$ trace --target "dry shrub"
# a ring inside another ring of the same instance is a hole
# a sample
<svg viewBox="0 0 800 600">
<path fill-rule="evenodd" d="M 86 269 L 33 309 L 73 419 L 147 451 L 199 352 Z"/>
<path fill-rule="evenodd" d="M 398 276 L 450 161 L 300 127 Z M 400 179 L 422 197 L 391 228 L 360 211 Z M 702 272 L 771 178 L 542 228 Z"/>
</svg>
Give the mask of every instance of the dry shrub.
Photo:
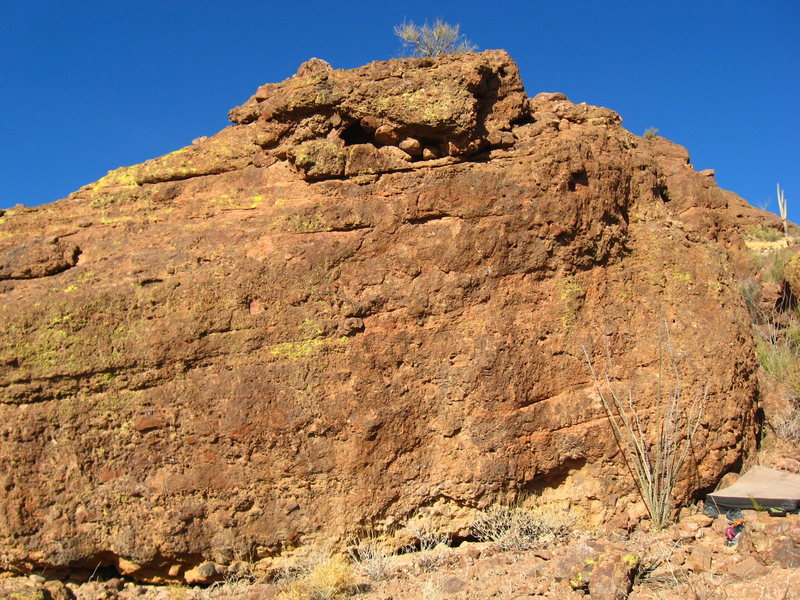
<svg viewBox="0 0 800 600">
<path fill-rule="evenodd" d="M 451 555 L 449 546 L 442 545 L 430 550 L 420 551 L 414 559 L 414 565 L 422 572 L 427 573 L 435 570 L 447 563 Z"/>
<path fill-rule="evenodd" d="M 407 525 L 406 529 L 417 541 L 417 549 L 421 551 L 429 551 L 443 546 L 449 547 L 451 542 L 449 534 L 435 530 L 429 522 L 425 521 L 419 521 Z"/>
<path fill-rule="evenodd" d="M 207 588 L 196 593 L 192 598 L 198 600 L 226 600 L 229 598 L 236 598 L 245 597 L 247 593 L 257 580 L 252 570 L 252 564 L 241 561 L 237 561 L 228 567 L 223 580 L 215 582 Z"/>
<path fill-rule="evenodd" d="M 289 583 L 287 587 L 277 596 L 277 600 L 336 600 L 344 597 L 352 593 L 355 583 L 352 566 L 343 556 L 335 555 L 323 559 L 304 576 Z"/>
<path fill-rule="evenodd" d="M 352 546 L 349 551 L 351 559 L 355 565 L 355 570 L 371 580 L 377 581 L 385 578 L 389 571 L 394 553 L 388 549 L 383 541 L 375 533 L 369 533 L 362 538 L 357 540 Z"/>
<path fill-rule="evenodd" d="M 759 281 L 753 277 L 746 277 L 739 284 L 740 292 L 744 300 L 751 318 L 751 322 L 755 324 L 762 322 L 763 318 L 762 311 L 760 307 L 760 303 L 762 296 L 762 287 Z"/>
<path fill-rule="evenodd" d="M 451 539 L 448 533 L 439 531 L 426 519 L 418 515 L 404 528 L 416 539 L 416 543 L 405 548 L 405 552 L 418 552 L 413 563 L 423 572 L 430 572 L 444 564 L 449 559 L 449 548 L 451 544 Z"/>
<path fill-rule="evenodd" d="M 774 417 L 771 422 L 774 433 L 780 439 L 798 444 L 800 444 L 800 408 L 796 407 Z"/>
<path fill-rule="evenodd" d="M 528 550 L 542 544 L 565 538 L 570 534 L 575 519 L 568 511 L 551 507 L 528 508 L 518 504 L 514 506 L 496 506 L 481 514 L 472 524 L 472 534 L 481 541 L 494 543 L 503 550 L 521 551 Z"/>
<path fill-rule="evenodd" d="M 471 52 L 477 49 L 460 31 L 460 26 L 447 23 L 437 19 L 434 24 L 430 25 L 426 22 L 421 26 L 417 26 L 412 22 L 404 22 L 394 28 L 394 33 L 401 41 L 404 47 L 410 50 L 414 56 L 431 57 L 454 53 L 464 53 Z"/>
</svg>

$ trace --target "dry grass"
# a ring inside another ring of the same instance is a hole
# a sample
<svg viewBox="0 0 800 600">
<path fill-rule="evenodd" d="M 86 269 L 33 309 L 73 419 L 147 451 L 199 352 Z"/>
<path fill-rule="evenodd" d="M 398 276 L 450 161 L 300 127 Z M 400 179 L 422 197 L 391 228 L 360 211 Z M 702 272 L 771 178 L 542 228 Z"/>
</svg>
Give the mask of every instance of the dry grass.
<svg viewBox="0 0 800 600">
<path fill-rule="evenodd" d="M 218 581 L 214 583 L 207 588 L 198 592 L 193 598 L 197 600 L 226 600 L 233 597 L 237 598 L 245 596 L 257 579 L 253 573 L 251 564 L 242 561 L 238 561 L 227 570 L 222 581 Z"/>
<path fill-rule="evenodd" d="M 444 597 L 438 585 L 431 579 L 427 579 L 422 589 L 421 600 L 442 600 Z"/>
<path fill-rule="evenodd" d="M 478 540 L 496 544 L 501 550 L 522 551 L 568 537 L 575 520 L 568 511 L 551 507 L 532 508 L 518 504 L 514 506 L 496 506 L 481 514 L 472 524 L 472 532 Z"/>
<path fill-rule="evenodd" d="M 766 374 L 772 377 L 792 392 L 796 397 L 800 397 L 800 338 L 798 334 L 800 330 L 796 318 L 792 318 L 793 324 L 788 327 L 778 327 L 765 315 L 763 322 L 753 326 L 754 334 L 756 341 L 756 350 L 760 365 Z"/>
<path fill-rule="evenodd" d="M 355 580 L 353 572 L 353 566 L 343 557 L 339 555 L 325 557 L 305 575 L 288 583 L 285 589 L 277 596 L 275 600 L 338 600 L 351 594 L 354 589 Z"/>
<path fill-rule="evenodd" d="M 794 254 L 794 250 L 784 247 L 777 249 L 770 249 L 754 255 L 757 263 L 762 272 L 761 278 L 763 282 L 772 283 L 782 283 L 784 276 L 785 266 L 788 261 Z M 784 240 L 779 242 L 773 242 L 773 244 L 785 244 Z"/>
</svg>

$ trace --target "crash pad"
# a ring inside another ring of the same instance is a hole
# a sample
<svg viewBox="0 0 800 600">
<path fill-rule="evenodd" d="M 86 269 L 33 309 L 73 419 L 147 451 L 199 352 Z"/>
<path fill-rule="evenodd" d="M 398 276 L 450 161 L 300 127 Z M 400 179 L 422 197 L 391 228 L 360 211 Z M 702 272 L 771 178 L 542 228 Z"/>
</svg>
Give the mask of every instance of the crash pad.
<svg viewBox="0 0 800 600">
<path fill-rule="evenodd" d="M 777 508 L 789 511 L 797 511 L 800 506 L 800 475 L 784 471 L 759 466 L 755 466 L 739 477 L 737 481 L 730 486 L 707 495 L 705 504 L 724 510 L 734 509 Z"/>
</svg>

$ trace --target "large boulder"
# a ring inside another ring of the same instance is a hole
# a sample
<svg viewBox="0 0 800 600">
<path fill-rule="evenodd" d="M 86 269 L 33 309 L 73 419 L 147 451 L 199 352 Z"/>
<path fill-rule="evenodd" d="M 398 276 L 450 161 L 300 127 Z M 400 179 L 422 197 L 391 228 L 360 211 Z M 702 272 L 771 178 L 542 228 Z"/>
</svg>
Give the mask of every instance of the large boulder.
<svg viewBox="0 0 800 600">
<path fill-rule="evenodd" d="M 680 499 L 711 486 L 755 445 L 757 388 L 753 344 L 731 261 L 739 246 L 739 221 L 764 215 L 696 173 L 676 145 L 647 141 L 624 130 L 613 110 L 572 103 L 559 93 L 525 97 L 516 66 L 504 51 L 454 57 L 393 60 L 343 72 L 313 59 L 288 81 L 265 86 L 231 114 L 235 125 L 170 155 L 117 171 L 53 204 L 7 211 L 0 227 L 0 407 L 0 567 L 21 570 L 113 567 L 144 580 L 180 579 L 209 563 L 219 575 L 235 559 L 270 560 L 303 545 L 340 544 L 365 527 L 393 532 L 415 514 L 452 534 L 465 535 L 475 511 L 525 492 L 568 503 L 587 525 L 642 504 L 613 437 L 585 361 L 584 348 L 621 389 L 631 388 L 644 417 L 657 410 L 665 322 L 687 401 L 708 389 L 701 424 L 677 491 Z M 725 236 L 683 219 L 699 197 L 704 211 L 729 227 Z"/>
</svg>

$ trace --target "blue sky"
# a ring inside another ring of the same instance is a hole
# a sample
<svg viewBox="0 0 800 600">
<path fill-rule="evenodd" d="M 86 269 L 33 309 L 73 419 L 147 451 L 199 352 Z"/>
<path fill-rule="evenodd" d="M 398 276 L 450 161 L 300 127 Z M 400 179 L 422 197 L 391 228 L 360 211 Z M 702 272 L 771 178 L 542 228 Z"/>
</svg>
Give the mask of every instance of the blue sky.
<svg viewBox="0 0 800 600">
<path fill-rule="evenodd" d="M 340 69 L 399 56 L 401 48 L 391 29 L 405 19 L 421 22 L 438 18 L 457 24 L 480 49 L 505 48 L 518 63 L 529 96 L 546 91 L 566 93 L 572 101 L 610 107 L 621 114 L 624 127 L 640 135 L 650 126 L 659 128 L 660 134 L 688 148 L 696 169 L 714 168 L 720 186 L 738 193 L 754 205 L 776 211 L 775 183 L 785 188 L 792 220 L 800 219 L 800 0 L 591 1 L 447 2 L 328 2 L 309 0 L 304 2 L 173 0 L 125 2 L 114 0 L 0 0 L 0 209 L 20 203 L 30 206 L 57 200 L 116 167 L 138 163 L 189 144 L 194 137 L 213 134 L 227 125 L 227 110 L 245 101 L 260 84 L 288 78 L 304 60 L 316 55 Z"/>
</svg>

